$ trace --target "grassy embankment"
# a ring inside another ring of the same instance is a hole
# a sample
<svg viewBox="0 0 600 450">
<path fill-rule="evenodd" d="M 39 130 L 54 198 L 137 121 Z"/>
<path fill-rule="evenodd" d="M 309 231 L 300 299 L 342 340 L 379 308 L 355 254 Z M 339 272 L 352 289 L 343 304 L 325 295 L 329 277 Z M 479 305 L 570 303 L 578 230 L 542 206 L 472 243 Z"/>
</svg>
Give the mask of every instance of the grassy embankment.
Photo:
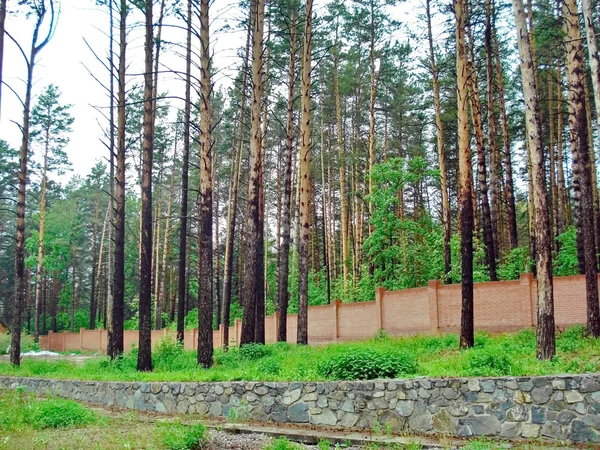
<svg viewBox="0 0 600 450">
<path fill-rule="evenodd" d="M 263 346 L 247 346 L 239 350 L 233 347 L 228 353 L 216 350 L 214 367 L 208 370 L 197 368 L 195 353 L 181 349 L 172 338 L 164 339 L 153 353 L 155 371 L 151 373 L 139 373 L 135 371 L 137 356 L 135 348 L 113 363 L 106 357 L 90 358 L 82 365 L 67 361 L 39 361 L 25 357 L 20 368 L 14 368 L 8 362 L 0 363 L 0 375 L 92 380 L 144 381 L 234 381 L 238 380 L 277 381 L 306 381 L 348 379 L 363 379 L 426 376 L 437 377 L 525 375 L 595 372 L 600 371 L 600 340 L 586 337 L 583 327 L 574 326 L 559 334 L 557 338 L 557 357 L 551 361 L 538 361 L 535 356 L 535 332 L 531 330 L 495 335 L 477 333 L 475 349 L 459 351 L 457 334 L 392 338 L 381 334 L 368 341 L 305 347 L 286 344 L 278 344 Z"/>
</svg>

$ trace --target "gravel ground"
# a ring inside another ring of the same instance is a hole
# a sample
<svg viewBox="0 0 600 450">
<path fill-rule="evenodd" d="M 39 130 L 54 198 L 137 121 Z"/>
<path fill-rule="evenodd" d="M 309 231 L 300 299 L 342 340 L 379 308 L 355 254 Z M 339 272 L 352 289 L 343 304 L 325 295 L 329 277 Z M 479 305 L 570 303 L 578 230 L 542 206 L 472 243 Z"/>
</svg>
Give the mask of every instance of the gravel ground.
<svg viewBox="0 0 600 450">
<path fill-rule="evenodd" d="M 210 444 L 210 450 L 217 450 L 233 449 L 240 450 L 261 450 L 273 441 L 273 437 L 268 437 L 262 434 L 254 433 L 232 433 L 221 431 L 211 431 L 210 434 L 211 439 Z M 309 445 L 294 443 L 299 449 L 318 450 L 318 445 Z M 344 447 L 344 450 L 361 450 L 361 447 L 355 446 Z M 333 449 L 336 447 L 332 445 L 331 448 Z"/>
</svg>

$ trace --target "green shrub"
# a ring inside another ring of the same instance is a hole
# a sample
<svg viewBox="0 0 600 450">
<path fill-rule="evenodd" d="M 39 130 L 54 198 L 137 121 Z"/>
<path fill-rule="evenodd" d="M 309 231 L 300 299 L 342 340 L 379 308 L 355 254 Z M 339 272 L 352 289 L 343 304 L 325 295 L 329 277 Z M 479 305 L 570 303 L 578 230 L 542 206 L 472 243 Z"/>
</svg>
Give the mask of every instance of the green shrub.
<svg viewBox="0 0 600 450">
<path fill-rule="evenodd" d="M 239 367 L 240 363 L 240 355 L 237 347 L 229 347 L 228 352 L 219 351 L 221 352 L 215 352 L 214 360 L 216 365 L 225 367 L 229 369 L 235 369 Z"/>
<path fill-rule="evenodd" d="M 468 371 L 471 376 L 497 376 L 512 375 L 513 365 L 509 356 L 508 356 L 499 349 L 484 349 L 473 351 L 468 359 Z"/>
<path fill-rule="evenodd" d="M 270 356 L 272 353 L 272 349 L 266 345 L 260 344 L 247 344 L 239 347 L 239 353 L 241 357 L 250 360 L 257 360 L 262 358 L 266 356 Z"/>
<path fill-rule="evenodd" d="M 394 352 L 390 350 L 374 350 L 359 348 L 334 357 L 329 360 L 322 363 L 318 366 L 318 371 L 322 376 L 333 379 L 348 380 L 364 380 L 382 378 L 391 378 L 415 374 L 418 369 L 416 359 L 412 354 Z"/>
<path fill-rule="evenodd" d="M 37 429 L 52 428 L 60 428 L 72 426 L 80 426 L 95 422 L 97 418 L 96 414 L 88 410 L 80 404 L 72 400 L 58 399 L 53 398 L 45 401 L 41 401 L 31 408 L 26 420 L 32 427 Z"/>
<path fill-rule="evenodd" d="M 202 448 L 208 443 L 208 435 L 205 426 L 200 423 L 189 425 L 178 423 L 161 423 L 157 431 L 161 438 L 162 444 L 167 448 L 171 450 L 197 450 Z"/>
<path fill-rule="evenodd" d="M 31 351 L 35 351 L 39 350 L 39 344 L 35 342 L 33 336 L 22 332 L 21 337 L 21 352 L 23 353 Z M 0 334 L 0 354 L 9 354 L 12 336 L 11 334 Z"/>
<path fill-rule="evenodd" d="M 196 364 L 194 359 L 189 353 L 185 351 L 182 344 L 177 341 L 174 334 L 168 333 L 160 339 L 160 340 L 153 351 L 153 363 L 156 370 L 177 370 L 194 369 Z"/>
</svg>

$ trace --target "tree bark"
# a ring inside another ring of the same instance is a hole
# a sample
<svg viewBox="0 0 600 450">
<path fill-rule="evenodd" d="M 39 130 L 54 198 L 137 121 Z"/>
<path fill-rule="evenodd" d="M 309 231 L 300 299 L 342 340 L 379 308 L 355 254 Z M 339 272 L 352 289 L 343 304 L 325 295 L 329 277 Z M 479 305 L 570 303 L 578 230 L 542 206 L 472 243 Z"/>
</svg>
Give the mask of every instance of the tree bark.
<svg viewBox="0 0 600 450">
<path fill-rule="evenodd" d="M 153 44 L 154 40 L 153 27 L 153 0 L 145 0 L 145 56 L 143 134 L 143 150 L 141 194 L 141 238 L 139 312 L 139 343 L 137 367 L 137 371 L 152 371 L 151 340 L 152 323 L 151 318 L 152 292 L 151 286 L 152 270 L 153 223 L 152 198 L 152 178 L 154 143 L 154 110 L 155 105 L 153 97 L 154 90 L 153 75 Z"/>
<path fill-rule="evenodd" d="M 210 100 L 211 86 L 209 40 L 209 0 L 201 0 L 200 5 L 200 144 L 200 192 L 198 206 L 199 213 L 198 298 L 198 346 L 197 363 L 205 368 L 211 367 L 213 362 L 213 335 L 212 331 L 213 315 L 213 291 L 212 287 L 213 273 L 213 245 L 212 240 L 213 200 L 211 117 Z"/>
<path fill-rule="evenodd" d="M 591 74 L 595 106 L 598 131 L 600 134 L 600 54 L 598 48 L 598 43 L 594 25 L 594 20 L 592 0 L 582 0 L 582 6 L 585 28 L 587 43 L 589 58 L 589 63 Z M 595 26 L 598 26 L 597 21 Z"/>
<path fill-rule="evenodd" d="M 483 240 L 485 248 L 485 259 L 488 266 L 489 276 L 491 281 L 497 281 L 495 245 L 494 241 L 492 220 L 488 192 L 487 174 L 485 152 L 485 147 L 479 88 L 475 63 L 473 46 L 474 46 L 470 23 L 470 17 L 466 18 L 466 31 L 469 39 L 468 52 L 470 59 L 467 64 L 470 73 L 470 77 L 468 81 L 468 91 L 470 99 L 472 121 L 476 141 L 478 176 L 481 200 L 481 209 L 483 224 Z"/>
<path fill-rule="evenodd" d="M 442 201 L 441 210 L 441 217 L 444 240 L 444 280 L 447 284 L 451 283 L 451 250 L 450 245 L 451 233 L 450 213 L 446 169 L 446 159 L 444 147 L 444 140 L 439 83 L 439 70 L 436 63 L 433 42 L 430 5 L 432 0 L 426 0 L 426 7 L 427 27 L 430 58 L 430 66 L 432 74 L 433 91 L 435 111 L 436 129 L 440 174 L 440 188 Z"/>
<path fill-rule="evenodd" d="M 22 315 L 25 304 L 26 289 L 25 264 L 25 223 L 27 172 L 27 164 L 29 156 L 30 126 L 31 99 L 32 95 L 33 75 L 37 55 L 47 44 L 53 35 L 55 27 L 55 21 L 54 0 L 49 0 L 48 5 L 44 0 L 39 6 L 35 13 L 35 23 L 33 31 L 31 48 L 29 58 L 25 57 L 27 70 L 26 91 L 23 106 L 22 140 L 19 158 L 19 168 L 18 183 L 15 260 L 15 279 L 14 310 L 12 324 L 10 359 L 11 365 L 20 366 Z M 47 33 L 41 42 L 39 40 L 39 33 L 45 17 L 50 6 L 50 21 Z"/>
<path fill-rule="evenodd" d="M 39 328 L 41 300 L 42 275 L 43 271 L 44 245 L 45 229 L 46 207 L 47 179 L 49 145 L 49 137 L 46 131 L 44 154 L 43 159 L 42 178 L 40 200 L 39 225 L 38 240 L 38 249 L 36 275 L 35 303 L 34 318 L 34 341 L 38 343 L 39 337 Z"/>
<path fill-rule="evenodd" d="M 3 65 L 4 47 L 5 25 L 6 14 L 7 6 L 7 0 L 0 0 L 0 106 L 1 104 L 1 100 L 2 96 L 1 96 L 3 81 Z M 1 107 L 0 112 L 1 114 Z"/>
<path fill-rule="evenodd" d="M 299 213 L 300 233 L 298 245 L 299 264 L 298 269 L 299 273 L 298 280 L 298 307 L 297 344 L 308 345 L 308 247 L 310 235 L 311 209 L 311 185 L 310 174 L 311 144 L 311 101 L 310 97 L 311 79 L 312 26 L 312 10 L 313 4 L 312 0 L 306 0 L 306 18 L 304 36 L 301 88 L 301 119 L 300 128 L 301 140 L 299 160 L 300 198 Z"/>
<path fill-rule="evenodd" d="M 460 347 L 465 348 L 474 346 L 473 301 L 473 218 L 471 157 L 468 116 L 468 83 L 469 73 L 465 40 L 465 7 L 464 0 L 453 0 L 454 10 L 456 18 L 456 44 L 457 78 L 459 166 L 459 200 L 461 231 L 462 279 L 462 302 Z"/>
<path fill-rule="evenodd" d="M 262 277 L 257 280 L 259 276 L 258 265 L 264 263 L 260 255 L 259 243 L 260 239 L 259 234 L 263 232 L 260 226 L 260 189 L 263 161 L 261 157 L 261 131 L 260 124 L 261 118 L 263 46 L 263 35 L 265 0 L 253 0 L 252 5 L 252 88 L 249 171 L 247 201 L 245 239 L 245 261 L 243 315 L 241 338 L 240 346 L 255 342 L 255 325 L 257 294 L 256 290 L 257 282 L 262 282 Z"/>
<path fill-rule="evenodd" d="M 281 223 L 282 227 L 281 236 L 281 245 L 278 254 L 278 267 L 277 302 L 279 311 L 278 322 L 277 340 L 284 343 L 287 339 L 287 314 L 289 298 L 288 286 L 289 280 L 289 263 L 291 216 L 292 170 L 294 126 L 295 69 L 296 49 L 296 36 L 297 16 L 295 7 L 292 3 L 291 11 L 292 15 L 290 21 L 290 52 L 288 76 L 288 90 L 287 111 L 284 189 L 282 202 Z"/>
<path fill-rule="evenodd" d="M 569 109 L 569 124 L 571 136 L 573 167 L 579 166 L 579 185 L 574 183 L 574 194 L 576 202 L 579 206 L 577 212 L 578 219 L 577 224 L 583 238 L 583 245 L 584 265 L 586 280 L 587 318 L 587 332 L 595 337 L 600 336 L 600 306 L 598 300 L 598 289 L 593 200 L 589 139 L 588 135 L 587 116 L 585 104 L 586 100 L 584 84 L 585 71 L 583 61 L 583 48 L 581 42 L 577 5 L 574 0 L 564 0 L 562 8 L 565 32 L 566 56 L 567 63 L 566 67 L 568 87 Z"/>
<path fill-rule="evenodd" d="M 232 154 L 233 164 L 229 192 L 229 205 L 228 210 L 225 254 L 224 258 L 222 322 L 223 324 L 223 350 L 227 351 L 229 344 L 229 333 L 230 311 L 232 288 L 233 263 L 234 257 L 233 251 L 234 247 L 235 230 L 237 218 L 237 211 L 238 193 L 241 173 L 240 169 L 244 144 L 244 128 L 245 124 L 247 99 L 246 95 L 247 85 L 247 76 L 250 46 L 251 29 L 251 25 L 247 24 L 247 30 L 245 56 L 243 63 L 241 91 L 241 100 L 239 121 L 238 136 L 232 147 Z"/>
<path fill-rule="evenodd" d="M 536 250 L 538 289 L 538 296 L 537 355 L 539 359 L 551 359 L 555 354 L 555 329 L 553 295 L 552 268 L 550 240 L 550 230 L 544 172 L 543 151 L 541 137 L 541 121 L 538 95 L 535 78 L 535 68 L 527 28 L 525 12 L 522 0 L 512 0 L 517 30 L 517 41 L 521 60 L 520 65 L 524 91 L 527 135 L 530 152 L 534 185 L 533 198 L 535 210 L 535 221 L 537 245 Z"/>
<path fill-rule="evenodd" d="M 190 149 L 190 129 L 191 107 L 191 46 L 192 24 L 192 0 L 188 0 L 187 7 L 186 69 L 185 99 L 184 112 L 183 139 L 183 149 L 181 198 L 178 269 L 178 303 L 177 326 L 177 339 L 180 344 L 184 342 L 186 294 L 187 290 L 187 256 L 188 188 L 189 157 Z"/>
<path fill-rule="evenodd" d="M 494 51 L 497 56 L 495 61 L 499 103 L 501 115 L 503 138 L 503 161 L 505 176 L 505 188 L 504 193 L 508 226 L 508 236 L 510 249 L 515 249 L 518 245 L 518 239 L 513 176 L 512 171 L 512 162 L 510 136 L 504 89 L 503 73 L 501 61 L 499 54 L 499 48 L 495 25 L 493 31 L 494 47 Z"/>
</svg>

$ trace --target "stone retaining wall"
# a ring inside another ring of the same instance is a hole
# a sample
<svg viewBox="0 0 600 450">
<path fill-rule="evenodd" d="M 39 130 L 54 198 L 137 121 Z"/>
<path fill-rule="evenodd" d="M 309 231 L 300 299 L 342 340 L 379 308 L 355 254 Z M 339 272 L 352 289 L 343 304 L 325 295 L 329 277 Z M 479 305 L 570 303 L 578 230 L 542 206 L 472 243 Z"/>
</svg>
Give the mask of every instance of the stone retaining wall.
<svg viewBox="0 0 600 450">
<path fill-rule="evenodd" d="M 213 383 L 72 381 L 30 378 L 0 377 L 0 387 L 14 389 L 20 386 L 31 392 L 55 394 L 62 397 L 110 406 L 168 413 L 195 413 L 203 415 L 232 417 L 269 422 L 305 423 L 346 428 L 379 429 L 385 431 L 462 436 L 493 436 L 507 438 L 541 438 L 582 442 L 600 442 L 600 375 L 530 377 L 430 379 L 423 378 L 403 380 L 318 382 L 235 382 Z"/>
</svg>

